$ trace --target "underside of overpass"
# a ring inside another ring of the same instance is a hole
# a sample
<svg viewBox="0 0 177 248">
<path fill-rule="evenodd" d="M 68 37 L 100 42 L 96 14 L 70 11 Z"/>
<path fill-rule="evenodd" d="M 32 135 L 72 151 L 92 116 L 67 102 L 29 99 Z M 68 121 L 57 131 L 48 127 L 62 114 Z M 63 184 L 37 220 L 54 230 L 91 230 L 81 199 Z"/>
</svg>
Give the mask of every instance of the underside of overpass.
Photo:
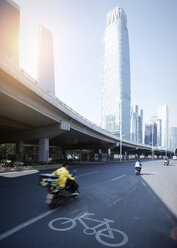
<svg viewBox="0 0 177 248">
<path fill-rule="evenodd" d="M 106 153 L 111 149 L 113 153 L 120 151 L 120 139 L 85 119 L 48 92 L 46 89 L 40 87 L 37 81 L 36 81 L 23 71 L 17 66 L 13 64 L 7 59 L 0 57 L 0 143 L 16 143 L 19 148 L 19 152 L 21 152 L 22 144 L 30 144 L 39 145 L 39 160 L 49 161 L 48 160 L 49 146 L 59 146 L 61 150 L 80 149 L 89 149 L 96 150 L 100 149 Z M 150 153 L 151 149 L 142 145 L 131 144 L 131 142 L 122 141 L 121 144 L 122 150 L 122 154 L 127 153 L 141 154 L 142 153 Z"/>
</svg>

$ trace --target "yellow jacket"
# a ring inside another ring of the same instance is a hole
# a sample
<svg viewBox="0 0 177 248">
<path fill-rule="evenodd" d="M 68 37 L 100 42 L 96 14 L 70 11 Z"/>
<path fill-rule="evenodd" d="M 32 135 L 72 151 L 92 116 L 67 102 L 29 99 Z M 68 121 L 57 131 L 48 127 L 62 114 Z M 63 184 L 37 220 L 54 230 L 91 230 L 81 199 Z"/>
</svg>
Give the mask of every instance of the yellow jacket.
<svg viewBox="0 0 177 248">
<path fill-rule="evenodd" d="M 75 177 L 70 176 L 68 170 L 64 167 L 62 167 L 58 169 L 51 174 L 55 174 L 59 175 L 59 187 L 60 185 L 63 189 L 66 185 L 66 181 L 67 179 L 74 180 L 75 180 Z"/>
</svg>

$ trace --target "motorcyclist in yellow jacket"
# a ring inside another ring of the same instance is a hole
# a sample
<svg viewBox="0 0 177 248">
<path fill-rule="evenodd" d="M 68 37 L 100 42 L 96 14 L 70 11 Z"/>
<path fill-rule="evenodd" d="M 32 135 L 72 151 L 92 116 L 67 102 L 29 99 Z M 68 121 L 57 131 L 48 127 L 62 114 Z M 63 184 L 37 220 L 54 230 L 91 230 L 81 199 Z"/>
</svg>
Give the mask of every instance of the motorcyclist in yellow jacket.
<svg viewBox="0 0 177 248">
<path fill-rule="evenodd" d="M 68 169 L 67 171 L 67 166 L 65 163 L 63 166 L 52 173 L 52 174 L 56 174 L 59 175 L 59 186 L 63 188 L 67 187 L 66 186 L 67 179 L 69 179 L 73 181 L 75 180 L 75 177 L 70 176 Z"/>
</svg>

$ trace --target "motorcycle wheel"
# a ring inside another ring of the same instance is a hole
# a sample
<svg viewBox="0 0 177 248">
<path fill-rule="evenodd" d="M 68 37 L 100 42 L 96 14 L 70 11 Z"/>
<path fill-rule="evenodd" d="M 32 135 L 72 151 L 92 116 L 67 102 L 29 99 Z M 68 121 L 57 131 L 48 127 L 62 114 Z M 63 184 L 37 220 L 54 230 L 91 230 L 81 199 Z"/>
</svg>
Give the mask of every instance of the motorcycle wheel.
<svg viewBox="0 0 177 248">
<path fill-rule="evenodd" d="M 62 196 L 55 195 L 52 200 L 50 204 L 49 203 L 49 208 L 52 209 L 56 208 L 63 203 L 64 199 Z"/>
</svg>

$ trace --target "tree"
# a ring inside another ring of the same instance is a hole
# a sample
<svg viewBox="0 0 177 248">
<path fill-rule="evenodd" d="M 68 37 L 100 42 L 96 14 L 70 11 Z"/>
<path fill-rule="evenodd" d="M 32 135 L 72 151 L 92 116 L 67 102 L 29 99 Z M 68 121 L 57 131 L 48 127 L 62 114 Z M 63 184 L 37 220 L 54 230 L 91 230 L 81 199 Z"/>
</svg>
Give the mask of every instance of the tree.
<svg viewBox="0 0 177 248">
<path fill-rule="evenodd" d="M 15 155 L 15 151 L 16 145 L 14 144 L 0 144 L 0 154 L 3 158 L 7 158 L 9 154 L 10 155 Z"/>
</svg>

